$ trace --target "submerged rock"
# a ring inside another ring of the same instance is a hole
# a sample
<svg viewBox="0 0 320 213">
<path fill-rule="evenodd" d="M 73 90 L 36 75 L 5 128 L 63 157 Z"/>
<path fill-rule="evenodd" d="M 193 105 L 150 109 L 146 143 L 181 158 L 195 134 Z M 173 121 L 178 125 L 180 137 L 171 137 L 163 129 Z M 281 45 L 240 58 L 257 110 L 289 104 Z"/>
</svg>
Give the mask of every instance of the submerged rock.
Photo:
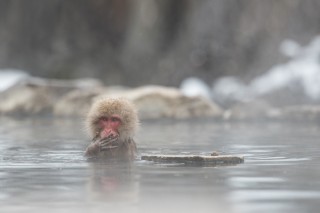
<svg viewBox="0 0 320 213">
<path fill-rule="evenodd" d="M 186 165 L 226 165 L 239 164 L 244 162 L 244 158 L 242 157 L 230 155 L 221 155 L 211 156 L 191 155 L 142 155 L 140 159 L 150 161 L 161 163 L 182 163 Z"/>
</svg>

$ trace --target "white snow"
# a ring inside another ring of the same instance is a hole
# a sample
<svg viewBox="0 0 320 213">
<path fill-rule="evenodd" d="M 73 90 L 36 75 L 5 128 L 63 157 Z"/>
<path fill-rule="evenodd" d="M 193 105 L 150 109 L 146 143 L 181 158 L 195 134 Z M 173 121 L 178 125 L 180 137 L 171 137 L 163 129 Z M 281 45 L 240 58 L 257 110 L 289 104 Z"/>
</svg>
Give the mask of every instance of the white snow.
<svg viewBox="0 0 320 213">
<path fill-rule="evenodd" d="M 10 69 L 0 69 L 0 92 L 5 90 L 16 84 L 16 83 L 25 78 L 29 76 L 28 75 L 26 72 L 20 70 Z"/>
<path fill-rule="evenodd" d="M 280 48 L 282 53 L 292 58 L 287 63 L 276 65 L 269 70 L 264 74 L 254 79 L 248 84 L 244 84 L 238 79 L 234 77 L 223 77 L 214 82 L 212 92 L 214 97 L 217 97 L 221 99 L 230 98 L 236 100 L 241 100 L 252 99 L 268 93 L 270 93 L 285 87 L 291 87 L 302 88 L 305 95 L 314 100 L 320 100 L 320 36 L 313 39 L 308 46 L 303 47 L 291 40 L 285 40 Z"/>
<path fill-rule="evenodd" d="M 209 86 L 203 81 L 198 78 L 192 77 L 186 79 L 181 83 L 180 88 L 181 92 L 185 95 L 190 97 L 199 95 L 203 96 L 207 98 L 211 98 L 211 90 Z"/>
</svg>

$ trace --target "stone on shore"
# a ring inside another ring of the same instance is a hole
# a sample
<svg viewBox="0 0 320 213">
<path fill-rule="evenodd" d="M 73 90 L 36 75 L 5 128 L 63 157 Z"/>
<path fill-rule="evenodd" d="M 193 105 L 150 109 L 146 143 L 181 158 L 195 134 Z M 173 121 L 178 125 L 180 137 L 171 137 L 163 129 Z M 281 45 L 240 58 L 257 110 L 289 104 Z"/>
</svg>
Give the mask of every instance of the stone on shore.
<svg viewBox="0 0 320 213">
<path fill-rule="evenodd" d="M 97 99 L 104 97 L 121 97 L 129 99 L 136 105 L 141 119 L 170 118 L 175 118 L 206 117 L 216 117 L 222 115 L 222 111 L 218 106 L 208 99 L 201 96 L 189 97 L 182 94 L 179 89 L 160 86 L 145 86 L 132 89 L 117 86 L 119 87 L 112 87 L 96 88 L 89 90 L 74 90 L 62 97 L 54 106 L 54 114 L 62 116 L 74 116 L 85 115 L 92 103 Z"/>
<path fill-rule="evenodd" d="M 53 113 L 58 116 L 80 116 L 84 117 L 90 108 L 92 104 L 96 98 L 103 95 L 106 96 L 113 94 L 117 94 L 121 93 L 121 95 L 123 91 L 127 90 L 127 88 L 118 86 L 114 87 L 96 87 L 90 88 L 78 89 L 71 91 L 62 97 L 54 104 L 53 109 Z"/>
<path fill-rule="evenodd" d="M 175 88 L 166 87 L 158 86 L 143 86 L 145 87 L 140 87 L 127 92 L 123 96 L 133 101 L 136 106 L 137 106 L 139 114 L 142 119 L 163 118 L 176 118 L 180 119 L 183 118 L 206 117 L 219 117 L 222 115 L 222 111 L 219 106 L 218 106 L 210 100 L 204 97 L 200 96 L 188 97 L 190 96 L 183 95 L 181 91 Z"/>
<path fill-rule="evenodd" d="M 1 93 L 0 94 L 0 114 L 5 115 L 32 115 L 46 113 L 51 111 L 53 102 L 50 96 L 50 92 L 47 88 L 31 85 L 23 84 L 19 84 L 8 89 Z"/>
<path fill-rule="evenodd" d="M 229 109 L 222 110 L 216 103 L 209 99 L 202 96 L 188 96 L 183 94 L 179 89 L 171 87 L 157 86 L 148 85 L 136 88 L 129 88 L 121 86 L 113 86 L 105 87 L 99 80 L 93 79 L 63 80 L 37 78 L 27 76 L 20 80 L 14 85 L 0 92 L 0 115 L 23 115 L 30 116 L 35 115 L 52 114 L 58 116 L 65 116 L 84 117 L 92 104 L 95 100 L 103 96 L 110 97 L 123 97 L 132 101 L 137 107 L 141 119 L 147 119 L 170 118 L 176 119 L 195 118 L 205 118 L 222 119 L 226 121 L 278 121 L 295 120 L 320 121 L 320 105 L 315 103 L 312 105 L 304 105 L 300 104 L 284 106 L 277 106 L 262 98 L 244 102 L 239 102 Z"/>
<path fill-rule="evenodd" d="M 47 79 L 30 77 L 26 77 L 12 86 L 8 88 L 0 93 L 0 114 L 11 115 L 27 115 L 48 114 L 52 113 L 54 103 L 55 103 L 66 93 L 77 88 L 85 88 L 96 87 L 102 84 L 98 81 L 93 79 L 64 80 Z"/>
<path fill-rule="evenodd" d="M 289 106 L 282 108 L 281 112 L 282 114 L 282 119 L 285 120 L 289 120 L 304 121 L 302 120 L 309 121 L 320 121 L 320 105 L 300 105 L 298 106 Z"/>
<path fill-rule="evenodd" d="M 223 116 L 224 120 L 238 120 L 242 121 L 267 120 L 272 120 L 277 119 L 281 116 L 281 112 L 280 109 L 274 107 L 266 101 L 262 100 L 252 100 L 254 101 L 246 102 L 241 102 L 232 107 L 232 108 L 225 111 Z"/>
</svg>

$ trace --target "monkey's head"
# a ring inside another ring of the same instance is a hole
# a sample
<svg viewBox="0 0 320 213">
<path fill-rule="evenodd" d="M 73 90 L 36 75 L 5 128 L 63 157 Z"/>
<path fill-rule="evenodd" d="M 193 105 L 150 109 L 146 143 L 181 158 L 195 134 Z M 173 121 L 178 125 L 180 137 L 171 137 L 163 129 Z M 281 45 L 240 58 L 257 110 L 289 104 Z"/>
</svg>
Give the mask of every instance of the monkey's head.
<svg viewBox="0 0 320 213">
<path fill-rule="evenodd" d="M 91 137 L 103 138 L 112 137 L 118 137 L 122 140 L 125 140 L 129 138 L 132 138 L 137 130 L 139 122 L 136 109 L 132 103 L 125 99 L 119 98 L 101 98 L 94 103 L 89 111 L 87 116 L 86 125 Z"/>
</svg>

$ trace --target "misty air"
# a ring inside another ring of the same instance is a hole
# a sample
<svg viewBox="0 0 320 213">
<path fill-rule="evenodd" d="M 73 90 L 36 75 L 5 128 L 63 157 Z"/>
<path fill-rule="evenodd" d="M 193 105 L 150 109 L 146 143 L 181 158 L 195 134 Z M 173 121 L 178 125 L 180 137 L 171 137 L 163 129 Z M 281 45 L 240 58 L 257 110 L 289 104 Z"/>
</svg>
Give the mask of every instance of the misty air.
<svg viewBox="0 0 320 213">
<path fill-rule="evenodd" d="M 320 156 L 320 3 L 316 0 L 271 0 L 267 1 L 183 0 L 28 0 L 1 0 L 0 5 L 0 212 L 66 212 L 70 213 L 93 212 L 131 212 L 144 213 L 196 212 L 249 213 L 262 212 L 283 213 L 318 212 L 320 207 Z"/>
</svg>

